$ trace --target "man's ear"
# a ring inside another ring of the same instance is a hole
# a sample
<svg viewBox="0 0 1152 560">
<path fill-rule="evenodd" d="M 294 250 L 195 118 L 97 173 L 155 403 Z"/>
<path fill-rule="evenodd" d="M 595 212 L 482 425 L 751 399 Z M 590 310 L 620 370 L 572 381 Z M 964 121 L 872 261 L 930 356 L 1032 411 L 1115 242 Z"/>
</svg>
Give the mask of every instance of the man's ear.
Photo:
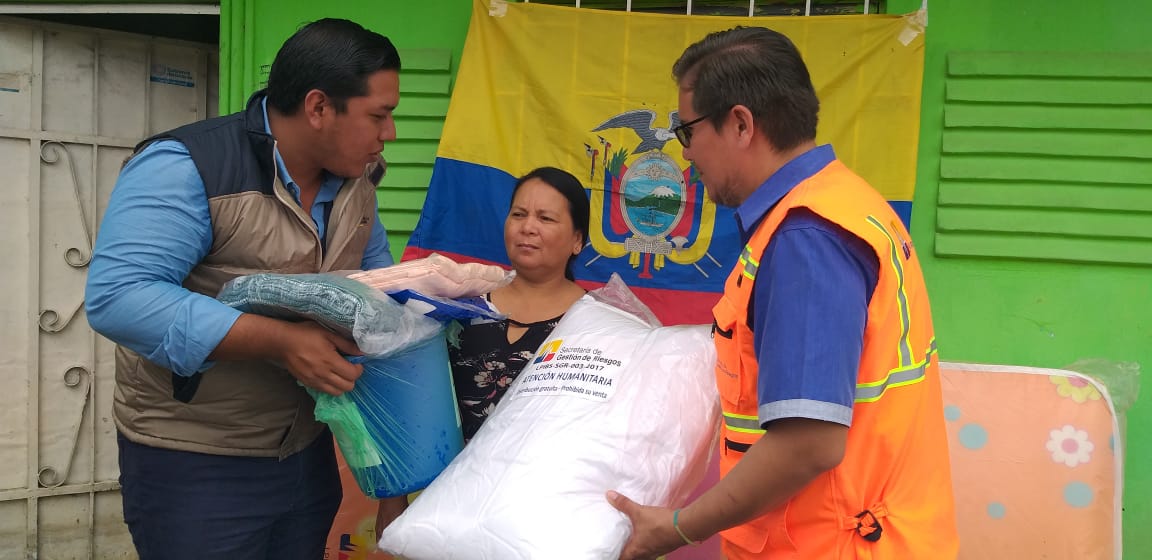
<svg viewBox="0 0 1152 560">
<path fill-rule="evenodd" d="M 756 131 L 756 125 L 752 113 L 746 106 L 740 105 L 736 105 L 730 110 L 732 115 L 738 143 L 741 147 L 745 147 L 751 143 Z"/>
<path fill-rule="evenodd" d="M 330 98 L 322 91 L 318 89 L 311 89 L 305 96 L 302 103 L 301 111 L 311 127 L 318 128 L 322 126 L 324 119 L 329 117 L 334 111 Z"/>
</svg>

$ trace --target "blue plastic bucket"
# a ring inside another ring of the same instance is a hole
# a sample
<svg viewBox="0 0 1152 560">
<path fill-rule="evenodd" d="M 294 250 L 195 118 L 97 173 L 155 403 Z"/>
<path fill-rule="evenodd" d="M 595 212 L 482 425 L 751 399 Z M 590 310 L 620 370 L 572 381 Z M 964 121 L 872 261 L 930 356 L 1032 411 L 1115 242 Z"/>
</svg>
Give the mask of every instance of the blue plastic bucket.
<svg viewBox="0 0 1152 560">
<path fill-rule="evenodd" d="M 353 390 L 347 394 L 359 409 L 379 456 L 367 459 L 360 457 L 354 461 L 346 455 L 346 461 L 362 490 L 368 496 L 379 498 L 405 495 L 425 488 L 440 474 L 462 449 L 463 440 L 452 380 L 444 330 L 440 334 L 403 352 L 384 358 L 358 358 L 353 361 L 364 364 L 364 371 Z"/>
</svg>

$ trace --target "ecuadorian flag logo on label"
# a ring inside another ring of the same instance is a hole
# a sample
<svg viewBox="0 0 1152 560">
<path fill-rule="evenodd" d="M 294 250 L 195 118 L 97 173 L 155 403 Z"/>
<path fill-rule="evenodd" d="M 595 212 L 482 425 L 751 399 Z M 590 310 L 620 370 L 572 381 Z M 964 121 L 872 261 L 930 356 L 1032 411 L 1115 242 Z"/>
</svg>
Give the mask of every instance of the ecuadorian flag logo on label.
<svg viewBox="0 0 1152 560">
<path fill-rule="evenodd" d="M 536 364 L 544 362 L 551 361 L 559 351 L 562 345 L 563 339 L 555 339 L 545 343 L 538 351 L 537 356 L 533 363 Z"/>
</svg>

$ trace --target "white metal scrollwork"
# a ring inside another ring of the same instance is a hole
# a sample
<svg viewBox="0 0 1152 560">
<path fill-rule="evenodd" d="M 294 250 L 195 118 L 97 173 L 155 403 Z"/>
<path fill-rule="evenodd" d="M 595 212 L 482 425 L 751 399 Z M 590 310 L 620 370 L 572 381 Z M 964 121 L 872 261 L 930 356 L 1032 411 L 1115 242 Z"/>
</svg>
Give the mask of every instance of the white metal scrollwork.
<svg viewBox="0 0 1152 560">
<path fill-rule="evenodd" d="M 91 391 L 92 374 L 86 367 L 76 365 L 66 370 L 63 377 L 64 385 L 72 389 L 81 392 L 83 399 L 82 403 L 77 412 L 74 424 L 70 432 L 73 436 L 70 450 L 62 469 L 49 465 L 45 465 L 39 469 L 37 479 L 41 487 L 52 488 L 62 485 L 67 479 L 80 437 L 80 432 Z"/>
<path fill-rule="evenodd" d="M 68 168 L 71 178 L 72 190 L 83 235 L 83 247 L 71 246 L 64 251 L 64 260 L 71 267 L 79 269 L 87 266 L 92 258 L 93 247 L 88 220 L 83 207 L 76 167 L 70 153 L 65 145 L 58 141 L 44 141 L 40 148 L 40 159 L 46 164 L 55 164 L 63 159 Z M 82 297 L 80 301 L 66 316 L 54 309 L 43 309 L 38 316 L 39 327 L 45 332 L 54 333 L 62 331 L 72 320 L 83 306 L 84 301 Z"/>
</svg>

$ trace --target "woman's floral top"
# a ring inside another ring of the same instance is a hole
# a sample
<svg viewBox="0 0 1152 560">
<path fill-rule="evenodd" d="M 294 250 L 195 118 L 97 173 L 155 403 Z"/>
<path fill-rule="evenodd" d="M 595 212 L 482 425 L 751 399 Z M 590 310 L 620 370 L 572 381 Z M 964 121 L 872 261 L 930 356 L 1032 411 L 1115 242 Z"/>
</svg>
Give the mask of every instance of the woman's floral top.
<svg viewBox="0 0 1152 560">
<path fill-rule="evenodd" d="M 509 386 L 534 356 L 537 350 L 550 334 L 561 317 L 556 317 L 545 321 L 525 324 L 508 319 L 496 322 L 477 323 L 466 326 L 460 334 L 460 347 L 449 346 L 451 365 L 464 438 L 466 442 L 472 438 L 507 390 Z M 508 343 L 508 327 L 510 323 L 528 329 L 518 340 Z"/>
</svg>

